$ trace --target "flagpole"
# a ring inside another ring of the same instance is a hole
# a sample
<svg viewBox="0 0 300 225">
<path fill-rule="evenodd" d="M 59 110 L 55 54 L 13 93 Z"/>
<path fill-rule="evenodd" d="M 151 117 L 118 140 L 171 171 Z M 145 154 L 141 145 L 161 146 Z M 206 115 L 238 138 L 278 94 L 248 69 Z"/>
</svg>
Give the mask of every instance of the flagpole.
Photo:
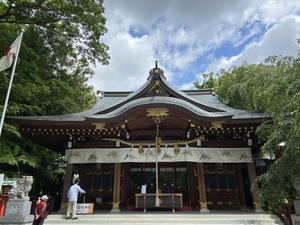
<svg viewBox="0 0 300 225">
<path fill-rule="evenodd" d="M 0 123 L 0 137 L 1 139 L 1 135 L 4 122 L 5 115 L 9 98 L 11 88 L 15 71 L 17 61 L 21 43 L 24 30 L 25 29 L 21 29 L 20 38 L 18 45 L 17 51 L 15 56 L 14 61 L 13 68 L 12 68 L 10 80 L 5 101 L 3 108 L 3 110 Z"/>
</svg>

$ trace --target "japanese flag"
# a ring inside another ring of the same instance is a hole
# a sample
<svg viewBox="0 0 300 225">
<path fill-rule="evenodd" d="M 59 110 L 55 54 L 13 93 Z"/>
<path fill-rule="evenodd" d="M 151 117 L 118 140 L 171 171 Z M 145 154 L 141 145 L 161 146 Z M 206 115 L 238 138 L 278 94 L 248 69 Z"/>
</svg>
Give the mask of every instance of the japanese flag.
<svg viewBox="0 0 300 225">
<path fill-rule="evenodd" d="M 13 60 L 19 49 L 19 44 L 21 40 L 21 33 L 9 48 L 7 49 L 0 61 L 0 72 L 8 68 L 12 65 Z"/>
</svg>

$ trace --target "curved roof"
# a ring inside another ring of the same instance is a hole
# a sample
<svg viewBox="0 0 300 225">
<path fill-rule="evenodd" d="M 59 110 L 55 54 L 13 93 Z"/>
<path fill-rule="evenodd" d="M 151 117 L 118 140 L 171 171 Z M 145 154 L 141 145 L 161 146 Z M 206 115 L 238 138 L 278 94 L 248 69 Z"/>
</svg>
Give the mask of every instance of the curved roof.
<svg viewBox="0 0 300 225">
<path fill-rule="evenodd" d="M 50 121 L 85 121 L 86 118 L 102 119 L 110 119 L 119 116 L 133 108 L 156 107 L 177 107 L 204 118 L 209 118 L 213 119 L 220 118 L 244 119 L 259 118 L 263 118 L 263 114 L 255 112 L 231 108 L 222 103 L 212 89 L 197 90 L 189 91 L 180 91 L 172 85 L 165 79 L 163 69 L 155 68 L 150 70 L 150 74 L 147 80 L 140 88 L 133 92 L 104 92 L 102 97 L 98 97 L 95 105 L 90 109 L 83 112 L 60 115 L 40 116 L 30 116 L 8 117 L 12 119 L 25 120 Z M 160 93 L 158 93 L 152 90 L 154 89 Z"/>
<path fill-rule="evenodd" d="M 149 71 L 148 79 L 140 88 L 133 92 L 120 92 L 108 91 L 99 96 L 94 106 L 84 112 L 67 114 L 63 115 L 7 117 L 6 122 L 17 125 L 23 130 L 23 135 L 39 143 L 45 144 L 47 142 L 51 148 L 57 148 L 61 146 L 60 142 L 65 142 L 67 135 L 72 135 L 83 136 L 87 139 L 99 140 L 99 136 L 103 137 L 128 139 L 127 134 L 130 133 L 130 139 L 139 140 L 152 140 L 156 132 L 157 124 L 159 121 L 160 132 L 164 139 L 173 140 L 182 140 L 186 138 L 186 134 L 191 132 L 194 137 L 202 133 L 219 136 L 219 134 L 226 135 L 234 135 L 236 130 L 245 132 L 253 132 L 258 125 L 264 120 L 264 114 L 250 111 L 235 109 L 227 106 L 221 102 L 218 96 L 214 93 L 213 89 L 193 90 L 180 91 L 168 82 L 165 77 L 162 69 L 156 67 Z M 53 146 L 55 142 L 59 146 Z"/>
<path fill-rule="evenodd" d="M 156 107 L 157 104 L 164 107 L 171 108 L 179 108 L 179 110 L 187 111 L 201 117 L 206 118 L 212 118 L 216 119 L 219 118 L 224 119 L 228 119 L 232 117 L 232 115 L 228 113 L 224 112 L 210 112 L 200 108 L 184 100 L 178 98 L 162 96 L 154 96 L 152 97 L 146 97 L 142 98 L 134 99 L 123 104 L 119 107 L 107 113 L 98 113 L 91 116 L 88 118 L 103 119 L 107 119 L 116 117 L 121 116 L 129 111 L 135 110 L 135 108 L 151 108 Z"/>
</svg>

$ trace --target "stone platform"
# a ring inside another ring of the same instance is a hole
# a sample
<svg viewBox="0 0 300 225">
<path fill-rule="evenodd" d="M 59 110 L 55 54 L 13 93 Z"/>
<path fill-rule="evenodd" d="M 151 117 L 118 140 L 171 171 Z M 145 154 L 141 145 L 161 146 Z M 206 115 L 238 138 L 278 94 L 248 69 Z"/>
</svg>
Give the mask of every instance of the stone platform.
<svg viewBox="0 0 300 225">
<path fill-rule="evenodd" d="M 278 218 L 274 215 L 263 213 L 259 213 L 246 210 L 247 211 L 210 211 L 210 213 L 201 213 L 195 210 L 185 211 L 172 212 L 168 211 L 160 212 L 154 211 L 143 213 L 145 212 L 122 211 L 118 213 L 113 213 L 109 211 L 97 211 L 92 214 L 79 214 L 76 216 L 80 219 L 74 220 L 66 220 L 65 214 L 61 213 L 54 213 L 48 216 L 44 223 L 46 225 L 51 225 L 70 224 L 74 225 L 85 224 L 94 224 L 117 225 L 169 225 L 180 224 L 189 225 L 210 224 L 219 225 L 223 224 L 238 225 L 254 224 L 259 225 L 269 225 L 282 224 Z"/>
</svg>

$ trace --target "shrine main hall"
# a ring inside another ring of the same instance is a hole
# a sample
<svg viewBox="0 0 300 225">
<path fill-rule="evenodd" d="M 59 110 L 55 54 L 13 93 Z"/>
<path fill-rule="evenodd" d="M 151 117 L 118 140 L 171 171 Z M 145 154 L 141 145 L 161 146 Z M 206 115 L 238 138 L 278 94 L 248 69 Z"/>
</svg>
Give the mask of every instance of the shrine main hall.
<svg viewBox="0 0 300 225">
<path fill-rule="evenodd" d="M 23 136 L 37 143 L 63 155 L 66 162 L 64 182 L 61 203 L 61 210 L 66 209 L 67 199 L 67 192 L 73 180 L 74 175 L 79 175 L 81 181 L 80 185 L 86 191 L 85 202 L 94 203 L 94 209 L 109 209 L 114 211 L 144 208 L 160 210 L 171 208 L 178 210 L 184 207 L 206 212 L 210 210 L 239 210 L 243 209 L 262 210 L 257 195 L 258 186 L 255 180 L 257 174 L 254 157 L 260 150 L 255 133 L 257 127 L 266 119 L 262 113 L 236 109 L 229 107 L 222 103 L 212 89 L 190 90 L 180 91 L 168 82 L 162 69 L 158 67 L 156 62 L 155 68 L 151 69 L 145 83 L 135 91 L 109 91 L 100 93 L 94 106 L 85 112 L 61 115 L 45 116 L 7 117 L 6 122 L 17 126 Z M 81 196 L 79 202 L 84 201 Z M 143 186 L 145 192 L 141 193 Z"/>
</svg>

